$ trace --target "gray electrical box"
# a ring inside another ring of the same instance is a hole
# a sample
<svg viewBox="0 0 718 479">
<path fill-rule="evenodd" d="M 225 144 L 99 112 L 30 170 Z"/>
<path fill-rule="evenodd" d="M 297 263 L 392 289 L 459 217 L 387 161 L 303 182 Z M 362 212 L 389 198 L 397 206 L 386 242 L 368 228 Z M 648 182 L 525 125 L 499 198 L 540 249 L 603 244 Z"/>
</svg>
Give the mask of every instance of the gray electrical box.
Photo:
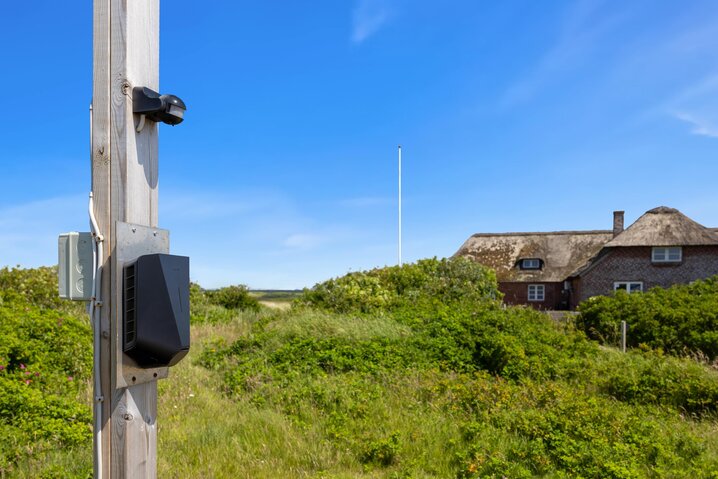
<svg viewBox="0 0 718 479">
<path fill-rule="evenodd" d="M 58 271 L 59 293 L 60 298 L 81 301 L 87 301 L 91 299 L 93 272 L 93 240 L 90 232 L 71 232 L 60 235 L 58 241 Z"/>
</svg>

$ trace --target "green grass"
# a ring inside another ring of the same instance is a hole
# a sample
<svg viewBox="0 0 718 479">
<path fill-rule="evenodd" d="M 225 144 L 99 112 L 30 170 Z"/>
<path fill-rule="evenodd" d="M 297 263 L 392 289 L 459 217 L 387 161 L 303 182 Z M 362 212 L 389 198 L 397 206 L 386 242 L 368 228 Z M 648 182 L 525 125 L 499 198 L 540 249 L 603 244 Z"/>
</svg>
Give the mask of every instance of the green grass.
<svg viewBox="0 0 718 479">
<path fill-rule="evenodd" d="M 302 291 L 300 290 L 250 290 L 250 294 L 254 296 L 261 301 L 284 302 L 290 302 L 297 298 L 301 295 Z"/>
<path fill-rule="evenodd" d="M 383 469 L 362 463 L 360 454 L 371 452 L 372 441 L 390 436 L 393 430 L 402 430 L 412 439 L 410 447 L 429 470 L 444 471 L 452 458 L 443 454 L 446 441 L 459 436 L 458 426 L 441 411 L 407 404 L 407 396 L 413 396 L 422 381 L 418 375 L 388 375 L 379 382 L 356 375 L 343 377 L 340 381 L 328 376 L 299 382 L 316 391 L 322 391 L 338 400 L 369 391 L 370 395 L 353 406 L 354 411 L 370 406 L 356 425 L 358 454 L 353 446 L 355 442 L 341 424 L 344 420 L 339 409 L 329 415 L 317 397 L 302 406 L 303 411 L 288 415 L 280 391 L 275 402 L 259 403 L 250 395 L 242 397 L 228 395 L 223 373 L 204 368 L 197 362 L 202 353 L 216 348 L 217 343 L 227 344 L 251 334 L 252 326 L 268 316 L 240 315 L 230 324 L 220 326 L 204 325 L 193 328 L 193 348 L 188 358 L 174 369 L 168 379 L 160 383 L 158 477 L 176 478 L 195 477 L 231 478 L 238 477 L 275 478 L 280 470 L 282 477 L 386 477 Z M 386 336 L 399 339 L 407 334 L 406 328 L 384 320 L 365 327 L 355 319 L 303 311 L 283 316 L 287 321 L 270 321 L 268 328 L 284 339 L 296 334 L 344 336 L 359 340 Z M 435 477 L 430 472 L 415 477 Z M 378 421 L 383 423 L 380 429 L 375 428 Z"/>
<path fill-rule="evenodd" d="M 92 479 L 92 458 L 91 445 L 87 444 L 83 447 L 44 450 L 40 452 L 24 458 L 4 477 L 22 479 L 58 479 L 73 478 Z"/>
<path fill-rule="evenodd" d="M 281 316 L 281 321 L 273 321 L 268 324 L 265 330 L 281 339 L 296 337 L 331 338 L 344 338 L 355 341 L 368 340 L 375 338 L 385 338 L 393 340 L 398 340 L 410 336 L 412 332 L 411 328 L 386 317 L 378 317 L 369 319 L 348 315 L 341 315 L 302 309 L 295 309 L 292 313 Z"/>
<path fill-rule="evenodd" d="M 631 377 L 644 377 L 643 368 L 656 367 L 658 378 L 686 374 L 690 381 L 678 380 L 679 384 L 703 385 L 716 383 L 715 373 L 692 361 L 641 354 L 623 354 L 586 343 L 584 355 L 551 379 L 532 379 L 529 374 L 518 380 L 489 374 L 482 370 L 456 372 L 431 355 L 401 353 L 401 348 L 423 348 L 428 343 L 415 340 L 421 329 L 389 317 L 361 317 L 300 309 L 291 311 L 242 316 L 218 333 L 210 325 L 192 332 L 201 344 L 161 387 L 160 477 L 275 477 L 279 470 L 283 477 L 417 477 L 707 477 L 718 468 L 718 424 L 709 408 L 696 417 L 675 406 L 674 394 L 693 394 L 689 389 L 654 397 L 655 385 L 632 382 Z M 353 358 L 357 363 L 376 362 L 372 367 L 360 364 L 337 367 L 347 343 L 371 353 Z M 621 391 L 643 391 L 643 395 L 620 398 L 609 386 L 619 374 L 629 378 Z M 528 311 L 537 328 L 549 328 L 544 341 L 567 333 Z M 377 350 L 366 348 L 366 344 L 401 345 Z M 323 346 L 340 355 L 327 357 Z M 401 358 L 387 357 L 398 352 Z"/>
<path fill-rule="evenodd" d="M 223 375 L 218 372 L 206 370 L 195 361 L 203 347 L 196 347 L 187 360 L 173 370 L 170 378 L 160 383 L 158 477 L 175 478 L 198 477 L 229 478 L 275 478 L 281 472 L 281 477 L 384 477 L 384 471 L 365 467 L 349 445 L 351 438 L 331 438 L 333 423 L 342 419 L 327 417 L 321 407 L 307 404 L 300 421 L 296 416 L 286 414 L 278 404 L 258 404 L 249 396 L 241 398 L 224 393 Z M 441 454 L 445 440 L 458 435 L 458 428 L 442 412 L 406 406 L 406 395 L 414 392 L 418 377 L 403 377 L 399 390 L 393 390 L 379 403 L 373 403 L 371 413 L 366 415 L 361 425 L 360 441 L 368 447 L 373 437 L 399 428 L 415 438 L 412 448 L 429 463 L 437 463 L 430 468 L 444 469 L 440 464 L 449 459 Z M 354 387 L 373 389 L 378 393 L 398 378 L 385 377 L 386 384 L 370 385 L 357 376 L 338 383 L 327 377 L 312 383 L 315 389 L 327 391 L 341 397 Z M 216 340 L 242 336 L 246 327 L 239 318 L 236 329 L 224 329 L 219 336 L 211 327 L 194 328 L 193 340 L 210 348 Z M 381 430 L 375 430 L 374 421 L 384 421 Z"/>
<path fill-rule="evenodd" d="M 626 354 L 590 341 L 568 321 L 558 324 L 529 309 L 499 307 L 488 275 L 467 265 L 428 260 L 419 269 L 375 271 L 376 295 L 389 299 L 390 309 L 365 311 L 354 299 L 367 295 L 354 287 L 365 280 L 356 275 L 320 288 L 321 295 L 307 295 L 318 309 L 298 306 L 285 310 L 252 307 L 227 309 L 216 301 L 245 298 L 242 287 L 227 289 L 226 299 L 193 285 L 191 352 L 159 384 L 158 419 L 158 478 L 519 478 L 538 477 L 561 478 L 718 478 L 718 371 L 699 361 L 638 349 Z M 51 277 L 44 269 L 38 282 L 31 272 L 0 272 L 0 284 L 26 285 L 20 294 L 0 290 L 0 364 L 7 366 L 0 375 L 0 478 L 88 478 L 92 457 L 89 424 L 89 327 L 75 309 L 55 310 Z M 477 283 L 453 279 L 478 277 L 484 290 L 468 302 L 460 291 Z M 26 371 L 40 372 L 39 379 L 24 390 Z M 71 336 L 72 341 L 43 341 L 43 337 Z M 443 274 L 437 282 L 429 276 L 434 266 Z"/>
<path fill-rule="evenodd" d="M 479 371 L 462 373 L 436 367 L 405 365 L 368 371 L 351 370 L 341 373 L 282 371 L 269 367 L 270 381 L 253 389 L 231 389 L 226 379 L 242 359 L 234 354 L 224 355 L 208 369 L 206 358 L 241 341 L 260 336 L 260 352 L 276 351 L 300 338 L 357 342 L 381 340 L 410 344 L 417 330 L 388 317 L 370 319 L 304 310 L 286 312 L 236 313 L 227 322 L 192 326 L 192 352 L 160 384 L 158 420 L 158 478 L 210 477 L 215 478 L 306 478 L 563 477 L 709 477 L 718 467 L 718 424 L 712 414 L 699 419 L 668 406 L 622 402 L 600 392 L 596 381 L 557 380 L 539 381 L 513 381 Z M 7 478 L 85 478 L 91 463 L 91 444 L 81 448 L 47 450 L 17 464 Z M 605 374 L 612 369 L 633 372 L 632 362 L 654 364 L 650 356 L 621 354 L 611 350 L 598 350 L 591 374 Z"/>
<path fill-rule="evenodd" d="M 230 342 L 234 339 L 245 336 L 256 317 L 240 315 L 230 324 L 219 326 L 204 325 L 193 328 L 193 347 L 188 357 L 177 367 L 173 369 L 170 378 L 160 383 L 158 465 L 158 477 L 171 478 L 203 477 L 222 478 L 252 477 L 261 478 L 275 478 L 280 470 L 283 477 L 303 477 L 303 471 L 326 469 L 342 463 L 342 452 L 325 448 L 311 429 L 300 427 L 280 412 L 266 407 L 258 407 L 249 401 L 239 401 L 226 395 L 222 375 L 197 364 L 197 358 L 205 348 L 212 348 L 217 341 Z"/>
<path fill-rule="evenodd" d="M 301 290 L 252 290 L 249 294 L 263 305 L 270 308 L 284 310 L 289 309 L 293 302 L 298 298 L 299 298 L 302 292 Z"/>
</svg>

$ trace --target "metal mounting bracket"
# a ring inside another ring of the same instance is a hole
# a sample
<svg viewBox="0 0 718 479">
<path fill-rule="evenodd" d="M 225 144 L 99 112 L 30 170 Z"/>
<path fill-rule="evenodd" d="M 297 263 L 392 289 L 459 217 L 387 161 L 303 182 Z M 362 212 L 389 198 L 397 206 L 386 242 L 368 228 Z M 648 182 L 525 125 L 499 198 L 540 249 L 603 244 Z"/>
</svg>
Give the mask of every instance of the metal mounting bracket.
<svg viewBox="0 0 718 479">
<path fill-rule="evenodd" d="M 113 298 L 113 314 L 114 320 L 113 335 L 115 347 L 113 349 L 114 360 L 115 388 L 119 389 L 168 377 L 168 367 L 144 369 L 140 367 L 129 357 L 123 353 L 122 342 L 123 335 L 122 326 L 123 303 L 122 294 L 123 268 L 125 264 L 133 261 L 143 255 L 157 253 L 169 253 L 169 231 L 162 229 L 128 223 L 116 222 L 115 227 L 115 243 L 116 267 L 113 273 L 113 280 L 119 286 L 113 290 L 117 292 L 117 297 Z"/>
</svg>

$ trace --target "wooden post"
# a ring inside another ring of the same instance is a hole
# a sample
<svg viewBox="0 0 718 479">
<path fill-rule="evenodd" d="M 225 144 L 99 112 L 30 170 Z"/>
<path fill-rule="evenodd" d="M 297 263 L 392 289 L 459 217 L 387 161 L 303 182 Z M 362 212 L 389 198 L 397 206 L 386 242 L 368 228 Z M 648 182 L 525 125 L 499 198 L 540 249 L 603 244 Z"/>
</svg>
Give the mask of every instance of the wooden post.
<svg viewBox="0 0 718 479">
<path fill-rule="evenodd" d="M 140 85 L 159 91 L 159 0 L 94 0 L 93 56 L 92 188 L 95 200 L 95 215 L 105 240 L 102 282 L 101 333 L 101 395 L 104 399 L 102 411 L 102 478 L 156 478 L 156 441 L 157 381 L 121 388 L 125 381 L 118 381 L 118 358 L 122 361 L 121 324 L 121 279 L 115 237 L 115 226 L 117 221 L 156 227 L 158 222 L 157 208 L 158 160 L 157 124 L 148 121 L 140 133 L 135 131 L 135 120 L 132 110 L 132 88 Z"/>
<path fill-rule="evenodd" d="M 626 352 L 627 336 L 627 325 L 626 321 L 621 321 L 621 351 L 625 353 Z"/>
</svg>

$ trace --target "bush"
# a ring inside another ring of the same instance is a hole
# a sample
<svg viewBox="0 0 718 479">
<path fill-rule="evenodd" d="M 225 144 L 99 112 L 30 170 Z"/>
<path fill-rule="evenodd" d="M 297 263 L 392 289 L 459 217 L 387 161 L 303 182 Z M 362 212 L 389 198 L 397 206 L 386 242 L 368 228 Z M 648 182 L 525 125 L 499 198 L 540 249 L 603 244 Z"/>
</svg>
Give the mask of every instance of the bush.
<svg viewBox="0 0 718 479">
<path fill-rule="evenodd" d="M 696 434 L 691 425 L 676 413 L 652 406 L 618 404 L 609 398 L 594 395 L 561 382 L 531 382 L 520 385 L 480 376 L 446 380 L 431 392 L 434 403 L 441 403 L 449 411 L 460 409 L 466 412 L 462 441 L 457 441 L 455 456 L 461 470 L 458 476 L 464 478 L 489 477 L 577 477 L 610 478 L 667 477 L 713 477 L 717 463 L 715 455 L 706 453 L 710 443 Z"/>
<path fill-rule="evenodd" d="M 640 294 L 630 294 L 620 291 L 612 296 L 592 298 L 580 304 L 576 323 L 589 337 L 611 345 L 618 345 L 620 338 L 620 323 L 625 320 L 629 327 L 627 342 L 630 347 L 637 347 L 643 345 L 677 355 L 696 354 L 703 355 L 712 360 L 718 358 L 718 276 L 702 281 L 697 281 L 689 285 L 677 285 L 667 289 L 655 288 Z"/>
<path fill-rule="evenodd" d="M 718 408 L 718 371 L 712 370 L 694 361 L 666 356 L 659 356 L 651 352 L 645 353 L 637 351 L 629 354 L 614 353 L 609 354 L 602 366 L 591 368 L 594 375 L 599 379 L 597 383 L 601 392 L 621 401 L 636 404 L 653 404 L 674 408 L 682 412 L 698 415 L 717 412 Z"/>
<path fill-rule="evenodd" d="M 300 308 L 274 313 L 253 324 L 251 333 L 230 344 L 213 342 L 203 353 L 199 363 L 223 374 L 226 391 L 243 404 L 284 417 L 297 429 L 338 454 L 350 453 L 365 473 L 379 467 L 385 477 L 588 477 L 615 478 L 705 476 L 716 469 L 718 456 L 712 445 L 718 390 L 718 373 L 695 361 L 639 351 L 625 355 L 599 346 L 571 323 L 554 323 L 546 315 L 528 308 L 503 308 L 494 298 L 491 288 L 472 287 L 491 284 L 474 265 L 431 260 L 412 265 L 355 273 L 316 286 L 302 295 L 301 303 L 321 309 Z M 456 274 L 464 267 L 472 274 Z"/>
<path fill-rule="evenodd" d="M 296 304 L 343 313 L 355 312 L 368 313 L 384 313 L 423 299 L 444 303 L 460 301 L 479 302 L 493 301 L 500 299 L 494 271 L 462 256 L 448 259 L 427 259 L 411 264 L 374 269 L 366 272 L 356 272 L 315 285 L 312 289 L 305 289 Z"/>
<path fill-rule="evenodd" d="M 718 373 L 688 359 L 666 358 L 652 353 L 619 354 L 610 350 L 602 350 L 569 325 L 558 325 L 545 315 L 530 308 L 503 308 L 495 303 L 479 304 L 468 302 L 438 303 L 425 299 L 397 309 L 385 320 L 361 316 L 351 320 L 334 313 L 334 319 L 326 313 L 314 313 L 315 321 L 309 321 L 307 312 L 278 313 L 266 321 L 255 323 L 252 339 L 242 338 L 230 346 L 205 354 L 203 362 L 216 368 L 226 356 L 237 366 L 227 377 L 228 389 L 234 391 L 252 390 L 261 393 L 257 380 L 262 384 L 276 371 L 284 375 L 294 371 L 313 376 L 354 372 L 373 375 L 416 369 L 435 369 L 448 372 L 474 373 L 485 372 L 515 382 L 558 380 L 572 382 L 578 386 L 627 403 L 659 405 L 701 415 L 714 412 L 718 404 Z M 306 329 L 276 324 L 291 323 L 299 314 Z M 356 336 L 356 331 L 376 331 L 377 335 Z M 351 321 L 363 326 L 346 326 Z M 392 319 L 398 326 L 389 326 Z"/>
<path fill-rule="evenodd" d="M 190 318 L 191 324 L 214 324 L 227 323 L 237 317 L 237 311 L 245 311 L 258 312 L 261 307 L 258 301 L 251 295 L 246 287 L 241 285 L 228 287 L 217 290 L 205 290 L 195 283 L 190 283 Z"/>
<path fill-rule="evenodd" d="M 17 464 L 56 449 L 76 447 L 91 448 L 91 405 L 79 403 L 76 398 L 87 386 L 91 378 L 92 352 L 91 332 L 88 320 L 49 308 L 57 294 L 55 276 L 48 274 L 51 268 L 42 268 L 35 277 L 32 270 L 1 270 L 0 277 L 5 287 L 14 283 L 13 290 L 3 289 L 0 293 L 0 436 L 3 440 L 0 449 L 0 472 L 11 470 Z M 42 307 L 34 305 L 28 299 L 38 302 Z"/>
<path fill-rule="evenodd" d="M 399 449 L 399 434 L 395 432 L 388 437 L 369 442 L 362 453 L 360 459 L 362 463 L 371 464 L 387 467 L 395 462 Z"/>
<path fill-rule="evenodd" d="M 207 292 L 209 298 L 211 303 L 231 310 L 254 311 L 259 311 L 260 305 L 256 298 L 250 295 L 248 288 L 243 285 L 233 285 L 216 290 Z"/>
<path fill-rule="evenodd" d="M 33 269 L 13 268 L 3 267 L 0 271 L 0 298 L 21 297 L 34 306 L 42 308 L 69 312 L 79 316 L 84 313 L 84 303 L 76 301 L 71 301 L 60 299 L 58 289 L 57 267 L 41 267 Z"/>
</svg>

